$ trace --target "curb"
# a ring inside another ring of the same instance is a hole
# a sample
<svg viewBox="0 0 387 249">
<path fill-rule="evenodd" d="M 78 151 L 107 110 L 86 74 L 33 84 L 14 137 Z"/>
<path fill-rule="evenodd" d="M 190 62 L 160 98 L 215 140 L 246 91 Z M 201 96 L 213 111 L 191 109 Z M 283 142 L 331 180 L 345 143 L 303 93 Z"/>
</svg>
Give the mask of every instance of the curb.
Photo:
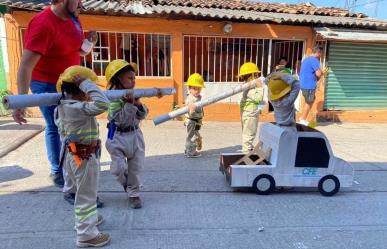
<svg viewBox="0 0 387 249">
<path fill-rule="evenodd" d="M 28 141 L 33 138 L 37 135 L 41 133 L 45 128 L 45 126 L 42 126 L 40 129 L 27 134 L 21 137 L 15 141 L 9 144 L 6 149 L 0 150 L 0 158 L 4 157 L 5 156 L 9 153 L 15 150 Z"/>
</svg>

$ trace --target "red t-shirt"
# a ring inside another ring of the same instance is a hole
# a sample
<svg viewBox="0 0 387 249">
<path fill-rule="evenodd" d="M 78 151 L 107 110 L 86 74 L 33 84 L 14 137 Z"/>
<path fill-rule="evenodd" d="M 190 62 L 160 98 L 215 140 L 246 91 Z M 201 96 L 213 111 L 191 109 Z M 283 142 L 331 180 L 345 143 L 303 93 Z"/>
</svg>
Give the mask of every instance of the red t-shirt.
<svg viewBox="0 0 387 249">
<path fill-rule="evenodd" d="M 43 82 L 56 84 L 60 74 L 67 68 L 74 65 L 80 65 L 80 50 L 84 37 L 82 29 L 78 19 L 74 20 L 70 18 L 64 21 L 53 13 L 50 7 L 49 7 L 44 10 L 33 17 L 29 24 L 25 34 L 25 49 L 41 54 L 41 58 L 33 70 L 32 75 L 32 80 L 42 81 Z"/>
</svg>

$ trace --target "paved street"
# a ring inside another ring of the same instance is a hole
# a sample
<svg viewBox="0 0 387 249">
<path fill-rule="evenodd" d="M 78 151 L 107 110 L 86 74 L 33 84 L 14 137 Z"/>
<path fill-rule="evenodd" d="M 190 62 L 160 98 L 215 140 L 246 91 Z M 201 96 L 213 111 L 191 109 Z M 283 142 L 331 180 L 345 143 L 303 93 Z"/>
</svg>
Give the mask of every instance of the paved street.
<svg viewBox="0 0 387 249">
<path fill-rule="evenodd" d="M 125 195 L 120 185 L 114 180 L 109 171 L 109 154 L 104 149 L 101 161 L 102 169 L 99 190 L 100 196 L 105 202 L 105 208 L 99 210 L 106 220 L 99 228 L 112 234 L 112 243 L 106 248 L 151 249 L 301 249 L 383 249 L 387 248 L 387 124 L 324 124 L 318 128 L 327 135 L 336 155 L 352 163 L 355 168 L 355 183 L 352 188 L 342 190 L 336 196 L 329 198 L 321 196 L 316 189 L 299 189 L 277 192 L 268 196 L 260 196 L 248 191 L 236 192 L 227 185 L 225 178 L 218 170 L 220 152 L 233 152 L 240 149 L 241 131 L 239 123 L 206 122 L 203 127 L 204 149 L 203 157 L 196 159 L 187 159 L 183 156 L 185 132 L 182 122 L 169 122 L 155 127 L 151 121 L 146 121 L 142 125 L 147 147 L 147 158 L 143 173 L 143 193 L 144 207 L 139 210 L 129 210 Z M 44 249 L 64 249 L 75 248 L 74 216 L 72 207 L 64 201 L 60 189 L 53 187 L 48 178 L 49 168 L 45 153 L 44 136 L 41 132 L 22 146 L 0 159 L 0 248 L 9 249 L 35 248 Z M 101 138 L 106 138 L 106 123 L 101 122 Z"/>
</svg>

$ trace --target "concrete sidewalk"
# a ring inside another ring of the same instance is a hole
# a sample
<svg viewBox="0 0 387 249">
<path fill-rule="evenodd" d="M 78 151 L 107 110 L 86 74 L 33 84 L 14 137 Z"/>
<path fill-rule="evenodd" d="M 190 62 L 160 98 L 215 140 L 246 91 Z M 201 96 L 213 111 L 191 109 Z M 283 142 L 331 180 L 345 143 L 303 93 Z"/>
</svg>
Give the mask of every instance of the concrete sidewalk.
<svg viewBox="0 0 387 249">
<path fill-rule="evenodd" d="M 12 117 L 0 117 L 0 158 L 4 156 L 10 152 L 16 149 L 38 134 L 44 130 L 44 120 L 40 119 L 28 119 L 28 123 L 23 125 L 18 125 L 20 124 L 15 123 Z"/>
<path fill-rule="evenodd" d="M 109 172 L 110 157 L 104 149 L 102 153 L 102 169 L 100 183 L 100 196 L 107 206 L 99 211 L 107 219 L 100 229 L 112 234 L 112 243 L 106 248 L 163 249 L 254 249 L 258 248 L 271 249 L 319 249 L 334 248 L 362 249 L 366 248 L 385 249 L 387 244 L 387 155 L 385 151 L 387 144 L 387 125 L 357 124 L 325 124 L 319 127 L 329 138 L 335 154 L 352 163 L 356 169 L 355 176 L 356 184 L 331 198 L 322 197 L 315 189 L 297 189 L 277 192 L 268 196 L 258 196 L 248 191 L 236 192 L 227 185 L 225 178 L 218 170 L 220 153 L 240 150 L 241 134 L 240 123 L 206 122 L 202 129 L 204 144 L 203 157 L 196 159 L 187 159 L 183 156 L 185 132 L 182 122 L 171 122 L 155 127 L 149 120 L 141 125 L 145 137 L 147 158 L 142 176 L 144 208 L 139 210 L 129 210 L 125 194 Z M 0 230 L 1 248 L 9 249 L 33 248 L 62 249 L 75 248 L 75 234 L 73 230 L 74 216 L 72 207 L 64 201 L 60 189 L 53 187 L 48 178 L 49 168 L 45 153 L 44 134 L 40 133 L 24 145 L 0 159 Z M 106 139 L 106 123 L 101 122 L 101 139 Z"/>
</svg>

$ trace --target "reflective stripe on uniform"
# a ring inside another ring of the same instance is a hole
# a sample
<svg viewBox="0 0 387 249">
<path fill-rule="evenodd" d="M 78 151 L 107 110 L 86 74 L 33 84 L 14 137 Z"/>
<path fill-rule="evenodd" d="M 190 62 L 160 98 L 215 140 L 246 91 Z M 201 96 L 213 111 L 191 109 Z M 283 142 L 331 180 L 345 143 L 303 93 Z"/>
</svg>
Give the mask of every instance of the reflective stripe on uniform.
<svg viewBox="0 0 387 249">
<path fill-rule="evenodd" d="M 97 206 L 98 205 L 94 204 L 93 205 L 89 207 L 84 209 L 76 208 L 75 209 L 75 216 L 78 221 L 83 221 L 92 216 L 97 215 Z"/>
<path fill-rule="evenodd" d="M 95 107 L 96 105 L 99 109 L 104 110 L 108 109 L 109 107 L 109 103 L 102 102 L 98 101 L 95 101 Z"/>
<path fill-rule="evenodd" d="M 257 107 L 262 101 L 263 100 L 257 101 L 250 101 L 248 100 L 241 103 L 241 108 L 244 110 L 248 109 L 252 107 Z"/>
<path fill-rule="evenodd" d="M 75 132 L 71 132 L 65 135 L 68 137 L 69 141 L 73 141 L 76 142 L 86 140 L 95 140 L 99 138 L 99 132 L 98 128 L 96 129 L 89 129 L 79 130 Z"/>
<path fill-rule="evenodd" d="M 124 104 L 124 101 L 122 100 L 115 100 L 117 101 L 112 101 L 110 102 L 108 112 L 109 118 L 111 118 L 113 114 L 123 108 Z"/>
</svg>

